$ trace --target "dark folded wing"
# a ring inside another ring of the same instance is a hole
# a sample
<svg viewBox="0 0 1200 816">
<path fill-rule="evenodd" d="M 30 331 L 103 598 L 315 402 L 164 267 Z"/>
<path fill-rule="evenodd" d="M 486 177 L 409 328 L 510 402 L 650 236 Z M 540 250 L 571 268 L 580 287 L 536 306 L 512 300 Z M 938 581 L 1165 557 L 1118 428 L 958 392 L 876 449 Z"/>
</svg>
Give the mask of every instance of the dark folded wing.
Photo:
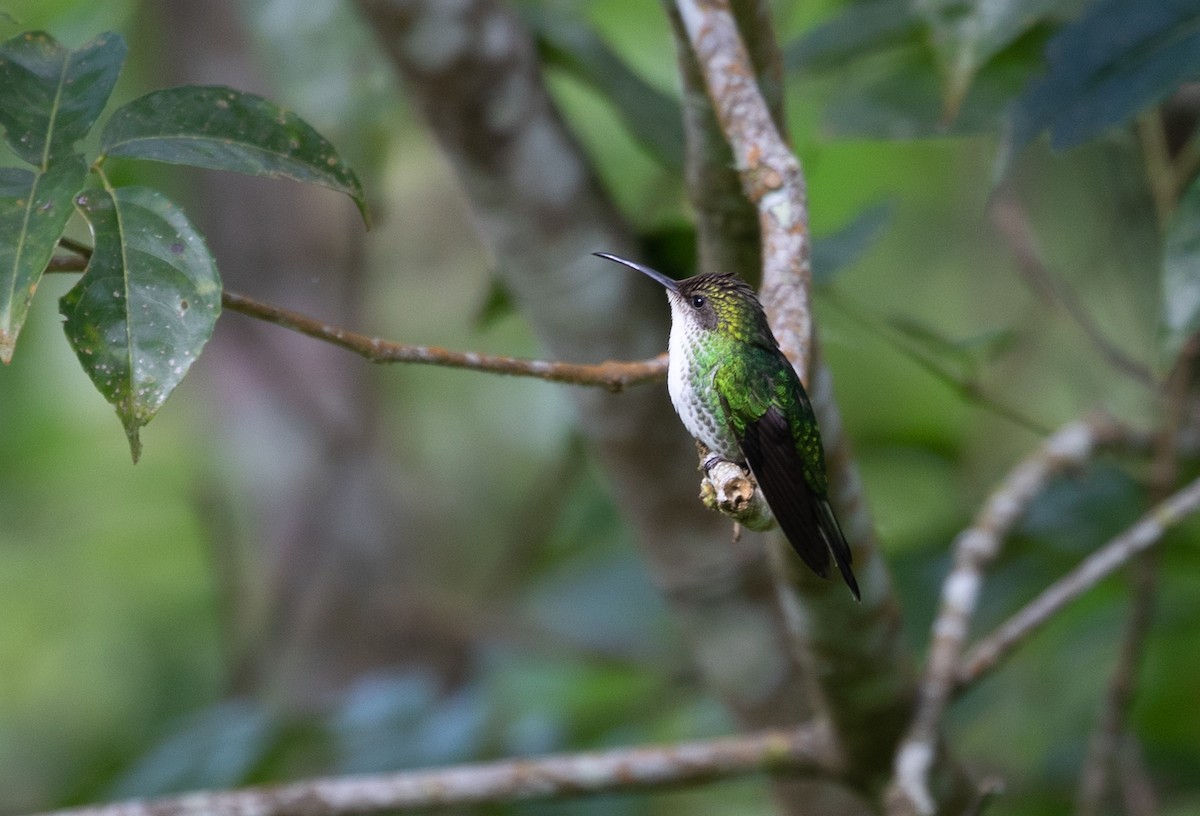
<svg viewBox="0 0 1200 816">
<path fill-rule="evenodd" d="M 785 416 L 772 405 L 756 420 L 746 422 L 740 441 L 743 454 L 784 534 L 801 559 L 818 575 L 828 578 L 831 552 L 844 579 L 855 597 L 859 599 L 859 589 L 850 567 L 851 557 L 850 551 L 826 497 L 818 495 L 811 489 L 805 477 L 805 465 Z"/>
</svg>

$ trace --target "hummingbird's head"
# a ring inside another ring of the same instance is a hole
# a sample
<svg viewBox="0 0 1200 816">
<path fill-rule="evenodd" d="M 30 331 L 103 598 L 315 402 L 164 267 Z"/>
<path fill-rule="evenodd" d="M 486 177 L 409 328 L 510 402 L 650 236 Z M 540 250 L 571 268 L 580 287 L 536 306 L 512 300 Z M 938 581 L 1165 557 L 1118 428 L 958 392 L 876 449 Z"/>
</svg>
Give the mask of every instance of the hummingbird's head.
<svg viewBox="0 0 1200 816">
<path fill-rule="evenodd" d="M 620 263 L 641 272 L 665 287 L 671 307 L 673 322 L 679 322 L 692 333 L 716 332 L 746 341 L 763 337 L 772 337 L 761 306 L 753 289 L 734 273 L 704 274 L 677 281 L 649 267 L 606 253 L 593 253 L 598 256 Z"/>
</svg>

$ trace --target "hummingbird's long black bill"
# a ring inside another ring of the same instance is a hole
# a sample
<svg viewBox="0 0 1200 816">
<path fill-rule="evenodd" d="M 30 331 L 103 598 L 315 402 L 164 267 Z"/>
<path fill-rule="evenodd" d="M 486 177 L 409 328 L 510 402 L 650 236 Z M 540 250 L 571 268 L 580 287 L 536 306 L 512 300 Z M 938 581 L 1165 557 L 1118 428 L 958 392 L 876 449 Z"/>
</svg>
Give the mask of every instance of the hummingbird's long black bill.
<svg viewBox="0 0 1200 816">
<path fill-rule="evenodd" d="M 658 282 L 670 291 L 677 291 L 678 285 L 675 280 L 656 270 L 647 266 L 608 253 L 598 252 L 594 252 L 593 255 L 610 260 L 636 270 Z"/>
</svg>

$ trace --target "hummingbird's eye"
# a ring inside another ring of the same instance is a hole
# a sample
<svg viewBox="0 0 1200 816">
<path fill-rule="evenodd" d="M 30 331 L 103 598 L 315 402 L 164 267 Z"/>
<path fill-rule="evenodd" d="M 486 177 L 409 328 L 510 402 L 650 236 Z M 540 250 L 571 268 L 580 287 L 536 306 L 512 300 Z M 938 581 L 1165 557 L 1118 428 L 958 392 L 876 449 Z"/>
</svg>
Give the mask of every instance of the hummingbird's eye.
<svg viewBox="0 0 1200 816">
<path fill-rule="evenodd" d="M 691 298 L 690 302 L 694 309 L 699 309 L 703 308 L 706 303 L 706 298 L 700 295 L 696 295 Z"/>
</svg>

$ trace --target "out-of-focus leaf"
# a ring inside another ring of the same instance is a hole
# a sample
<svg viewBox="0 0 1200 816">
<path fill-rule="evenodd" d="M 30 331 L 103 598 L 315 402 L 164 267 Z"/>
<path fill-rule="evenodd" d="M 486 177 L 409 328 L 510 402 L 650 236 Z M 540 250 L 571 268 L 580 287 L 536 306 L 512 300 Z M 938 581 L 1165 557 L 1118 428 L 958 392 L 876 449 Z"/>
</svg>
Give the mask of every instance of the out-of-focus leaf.
<svg viewBox="0 0 1200 816">
<path fill-rule="evenodd" d="M 134 462 L 140 454 L 139 429 L 150 421 L 183 377 L 211 334 L 221 307 L 221 287 L 214 261 L 202 238 L 181 211 L 161 193 L 145 188 L 120 188 L 113 191 L 93 189 L 79 195 L 76 202 L 91 226 L 95 247 L 86 272 L 60 302 L 67 337 L 84 368 L 100 392 L 115 407 L 128 435 Z"/>
<path fill-rule="evenodd" d="M 1162 283 L 1162 321 L 1164 329 L 1162 340 L 1162 356 L 1165 361 L 1173 360 L 1188 337 L 1200 330 L 1200 179 L 1196 179 L 1188 188 L 1170 222 L 1165 240 Z"/>
<path fill-rule="evenodd" d="M 543 7 L 522 9 L 534 31 L 545 57 L 595 88 L 614 108 L 635 140 L 651 152 L 660 163 L 669 168 L 682 168 L 684 137 L 679 102 L 643 80 L 588 26 L 576 18 L 557 14 Z"/>
<path fill-rule="evenodd" d="M 31 172 L 16 168 L 0 168 L 0 361 L 9 364 L 30 303 L 45 268 L 73 210 L 72 198 L 82 187 L 87 174 L 86 162 L 80 156 L 70 155 L 55 161 L 46 172 Z"/>
<path fill-rule="evenodd" d="M 787 70 L 804 71 L 821 71 L 843 66 L 857 59 L 872 55 L 889 47 L 915 42 L 923 27 L 923 19 L 916 13 L 910 0 L 876 0 L 851 5 L 834 18 L 811 29 L 784 49 L 784 62 Z"/>
<path fill-rule="evenodd" d="M 834 136 L 847 137 L 906 140 L 916 138 L 966 135 L 996 130 L 1013 99 L 1020 91 L 1034 65 L 1038 64 L 1040 38 L 1032 35 L 1021 39 L 990 60 L 976 75 L 952 120 L 946 120 L 942 83 L 932 56 L 927 47 L 914 45 L 897 48 L 873 59 L 857 61 L 837 74 L 837 90 L 826 106 L 825 126 Z"/>
<path fill-rule="evenodd" d="M 449 696 L 440 691 L 438 679 L 428 673 L 416 671 L 400 674 L 368 676 L 355 684 L 347 693 L 342 705 L 330 720 L 329 729 L 337 759 L 336 773 L 371 773 L 408 767 L 446 764 L 465 761 L 478 756 L 482 749 L 489 719 L 487 701 L 478 687 L 469 684 Z"/>
<path fill-rule="evenodd" d="M 183 86 L 152 92 L 134 100 L 115 111 L 103 130 L 101 150 L 104 155 L 154 160 L 267 177 L 281 177 L 321 185 L 352 197 L 365 221 L 369 218 L 360 182 L 326 139 L 295 114 L 257 95 L 217 86 Z"/>
<path fill-rule="evenodd" d="M 1062 28 L 1049 43 L 1046 52 L 1047 70 L 1045 76 L 1028 87 L 1013 111 L 1012 145 L 1018 150 L 1048 127 L 1054 148 L 1065 149 L 1086 141 L 1110 127 L 1127 121 L 1144 109 L 1163 100 L 1183 82 L 1200 77 L 1200 5 L 1192 0 L 1099 0 L 1077 21 Z"/>
<path fill-rule="evenodd" d="M 838 272 L 854 263 L 877 238 L 880 231 L 892 217 L 893 207 L 890 202 L 884 202 L 868 208 L 834 233 L 814 238 L 811 259 L 814 284 L 821 285 L 830 283 Z"/>
<path fill-rule="evenodd" d="M 943 121 L 954 121 L 976 75 L 986 63 L 1059 6 L 1062 0 L 914 0 L 914 11 L 924 19 L 942 80 Z"/>
<path fill-rule="evenodd" d="M 909 347 L 913 354 L 949 367 L 961 383 L 974 379 L 983 365 L 996 359 L 1013 347 L 1017 334 L 1011 329 L 993 330 L 959 340 L 951 339 L 934 329 L 910 318 L 892 317 L 887 323 L 909 343 Z"/>
<path fill-rule="evenodd" d="M 483 300 L 474 314 L 473 325 L 477 330 L 485 329 L 493 325 L 502 318 L 511 314 L 516 310 L 510 292 L 499 277 L 493 277 Z"/>
<path fill-rule="evenodd" d="M 1021 535 L 1032 536 L 1052 542 L 1054 550 L 1075 555 L 1092 551 L 1130 524 L 1144 509 L 1144 492 L 1136 480 L 1113 464 L 1096 465 L 1051 481 L 1030 505 L 1019 527 Z"/>
<path fill-rule="evenodd" d="M 108 100 L 125 58 L 126 46 L 122 37 L 114 33 L 101 34 L 76 51 L 68 50 L 44 32 L 28 32 L 0 44 L 0 124 L 4 127 L 6 142 L 21 159 L 45 171 L 55 159 L 73 154 L 77 142 L 89 132 Z"/>
<path fill-rule="evenodd" d="M 189 717 L 138 760 L 112 784 L 108 792 L 109 798 L 120 799 L 157 796 L 184 790 L 228 788 L 246 784 L 281 739 L 281 727 L 261 705 L 247 700 L 234 699 L 218 703 Z"/>
</svg>

